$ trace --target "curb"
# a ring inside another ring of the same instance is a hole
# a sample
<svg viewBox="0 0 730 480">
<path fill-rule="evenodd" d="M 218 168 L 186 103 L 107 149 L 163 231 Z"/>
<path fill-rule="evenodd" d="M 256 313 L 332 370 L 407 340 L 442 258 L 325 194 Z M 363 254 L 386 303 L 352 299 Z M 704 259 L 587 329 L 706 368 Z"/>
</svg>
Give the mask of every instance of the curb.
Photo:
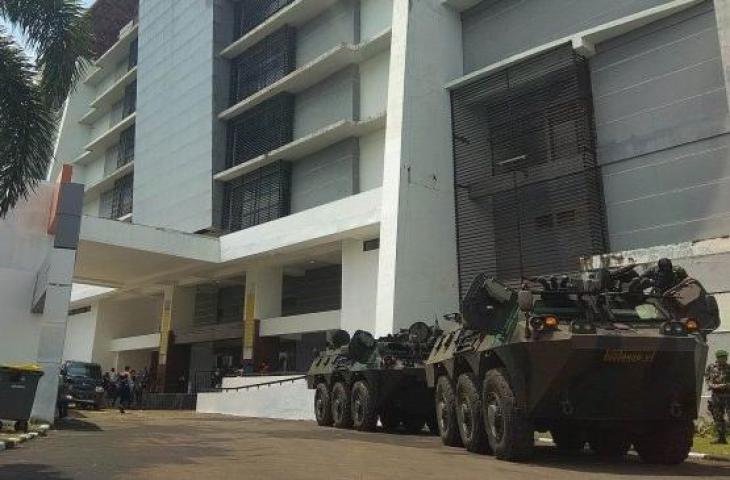
<svg viewBox="0 0 730 480">
<path fill-rule="evenodd" d="M 3 438 L 0 442 L 0 451 L 16 448 L 21 443 L 40 437 L 47 436 L 47 432 L 51 426 L 43 424 L 45 425 L 41 425 L 35 426 L 33 431 L 26 433 L 17 433 L 12 436 L 3 436 Z"/>
<path fill-rule="evenodd" d="M 711 454 L 707 454 L 695 452 L 689 452 L 689 458 L 721 462 L 730 462 L 730 456 L 717 455 Z M 541 443 L 549 444 L 554 445 L 554 442 L 549 438 L 538 438 L 537 441 Z M 629 455 L 639 455 L 632 450 L 629 453 Z"/>
</svg>

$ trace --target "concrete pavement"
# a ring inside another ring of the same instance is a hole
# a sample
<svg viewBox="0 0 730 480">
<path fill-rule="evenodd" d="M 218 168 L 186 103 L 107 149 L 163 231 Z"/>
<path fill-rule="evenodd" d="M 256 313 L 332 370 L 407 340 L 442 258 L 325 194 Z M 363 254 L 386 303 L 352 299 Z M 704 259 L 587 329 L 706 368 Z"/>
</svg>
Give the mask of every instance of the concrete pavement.
<svg viewBox="0 0 730 480">
<path fill-rule="evenodd" d="M 131 412 L 124 416 L 112 411 L 102 412 L 81 412 L 82 417 L 70 421 L 43 438 L 0 454 L 0 480 L 15 480 L 168 479 L 372 479 L 472 479 L 529 480 L 548 479 L 573 480 L 655 478 L 660 479 L 711 478 L 730 478 L 730 465 L 693 460 L 676 467 L 661 467 L 642 464 L 636 457 L 619 462 L 601 461 L 588 454 L 573 457 L 560 455 L 550 446 L 540 446 L 532 464 L 515 464 L 495 460 L 491 457 L 469 454 L 461 449 L 442 447 L 438 438 L 424 434 L 416 436 L 364 433 L 317 427 L 313 422 L 255 419 L 197 414 L 190 412 Z"/>
</svg>

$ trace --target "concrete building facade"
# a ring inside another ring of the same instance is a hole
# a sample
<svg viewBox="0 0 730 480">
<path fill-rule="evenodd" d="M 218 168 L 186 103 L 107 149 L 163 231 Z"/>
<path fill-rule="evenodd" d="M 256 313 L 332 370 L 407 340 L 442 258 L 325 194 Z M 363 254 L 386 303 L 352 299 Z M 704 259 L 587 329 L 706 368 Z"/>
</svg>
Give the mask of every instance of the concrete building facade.
<svg viewBox="0 0 730 480">
<path fill-rule="evenodd" d="M 66 356 L 99 361 L 105 366 L 154 367 L 162 389 L 178 389 L 180 376 L 195 384 L 213 368 L 265 362 L 274 370 L 302 371 L 333 329 L 366 329 L 380 335 L 458 310 L 460 293 L 480 270 L 514 281 L 522 275 L 577 268 L 579 257 L 690 242 L 730 234 L 728 187 L 727 7 L 724 1 L 674 0 L 559 2 L 488 0 L 213 0 L 205 2 L 139 0 L 139 14 L 120 30 L 117 42 L 99 58 L 67 104 L 56 154 L 59 164 L 73 163 L 76 181 L 87 185 L 75 282 L 70 327 L 92 341 L 67 338 Z"/>
</svg>

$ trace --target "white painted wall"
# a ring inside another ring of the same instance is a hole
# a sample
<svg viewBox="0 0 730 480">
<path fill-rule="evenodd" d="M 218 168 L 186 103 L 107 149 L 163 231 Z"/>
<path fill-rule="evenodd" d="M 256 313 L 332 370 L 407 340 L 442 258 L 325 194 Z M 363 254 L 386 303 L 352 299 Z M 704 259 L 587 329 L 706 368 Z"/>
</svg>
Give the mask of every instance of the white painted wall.
<svg viewBox="0 0 730 480">
<path fill-rule="evenodd" d="M 360 34 L 363 41 L 372 38 L 391 26 L 393 8 L 392 4 L 394 0 L 362 0 L 360 8 Z"/>
<path fill-rule="evenodd" d="M 370 331 L 375 330 L 376 301 L 377 299 L 378 263 L 379 250 L 363 251 L 363 241 L 351 239 L 342 242 L 342 294 L 341 329 L 345 330 L 352 334 L 359 329 Z"/>
<path fill-rule="evenodd" d="M 83 151 L 83 147 L 91 140 L 88 127 L 77 123 L 88 111 L 90 103 L 94 96 L 94 89 L 80 82 L 67 101 L 63 112 L 54 154 L 54 162 L 50 178 L 55 179 L 63 164 L 69 163 L 80 155 Z M 74 175 L 74 181 L 79 181 Z"/>
<path fill-rule="evenodd" d="M 93 346 L 96 329 L 96 305 L 89 312 L 73 315 L 68 317 L 67 326 L 62 361 L 72 360 L 87 362 L 91 362 L 92 358 Z"/>
<path fill-rule="evenodd" d="M 261 319 L 259 332 L 261 336 L 272 336 L 290 334 L 296 334 L 310 332 L 318 332 L 330 330 L 339 329 L 341 321 L 341 314 L 340 310 L 328 311 L 282 317 L 270 318 Z"/>
<path fill-rule="evenodd" d="M 358 164 L 359 174 L 359 190 L 361 192 L 381 187 L 383 180 L 383 167 L 385 140 L 385 129 L 376 131 L 364 136 L 359 139 L 359 160 Z"/>
<path fill-rule="evenodd" d="M 386 51 L 360 64 L 360 118 L 363 119 L 374 117 L 386 111 L 387 107 L 388 91 L 388 77 L 390 61 L 390 51 Z"/>
<path fill-rule="evenodd" d="M 449 80 L 458 77 L 462 71 L 460 16 L 437 0 L 425 0 L 417 2 L 394 2 L 385 151 L 382 196 L 381 242 L 379 267 L 376 335 L 384 335 L 421 319 L 438 317 L 458 309 L 457 273 L 450 103 L 449 94 L 443 87 Z"/>
<path fill-rule="evenodd" d="M 203 393 L 198 394 L 196 411 L 200 413 L 218 413 L 239 416 L 299 420 L 314 420 L 314 390 L 307 389 L 306 381 L 302 379 L 293 383 L 229 392 Z M 253 377 L 260 383 L 267 377 Z"/>
</svg>

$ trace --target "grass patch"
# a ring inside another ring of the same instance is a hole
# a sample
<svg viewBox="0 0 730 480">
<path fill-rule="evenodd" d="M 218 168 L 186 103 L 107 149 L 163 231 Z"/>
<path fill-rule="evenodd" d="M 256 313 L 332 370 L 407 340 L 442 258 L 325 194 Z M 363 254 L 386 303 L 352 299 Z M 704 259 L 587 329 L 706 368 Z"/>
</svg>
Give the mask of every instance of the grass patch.
<svg viewBox="0 0 730 480">
<path fill-rule="evenodd" d="M 715 440 L 714 435 L 708 434 L 701 435 L 699 434 L 694 436 L 694 443 L 692 449 L 693 452 L 708 454 L 730 457 L 730 445 L 727 444 L 723 445 L 714 445 L 710 443 Z"/>
</svg>

